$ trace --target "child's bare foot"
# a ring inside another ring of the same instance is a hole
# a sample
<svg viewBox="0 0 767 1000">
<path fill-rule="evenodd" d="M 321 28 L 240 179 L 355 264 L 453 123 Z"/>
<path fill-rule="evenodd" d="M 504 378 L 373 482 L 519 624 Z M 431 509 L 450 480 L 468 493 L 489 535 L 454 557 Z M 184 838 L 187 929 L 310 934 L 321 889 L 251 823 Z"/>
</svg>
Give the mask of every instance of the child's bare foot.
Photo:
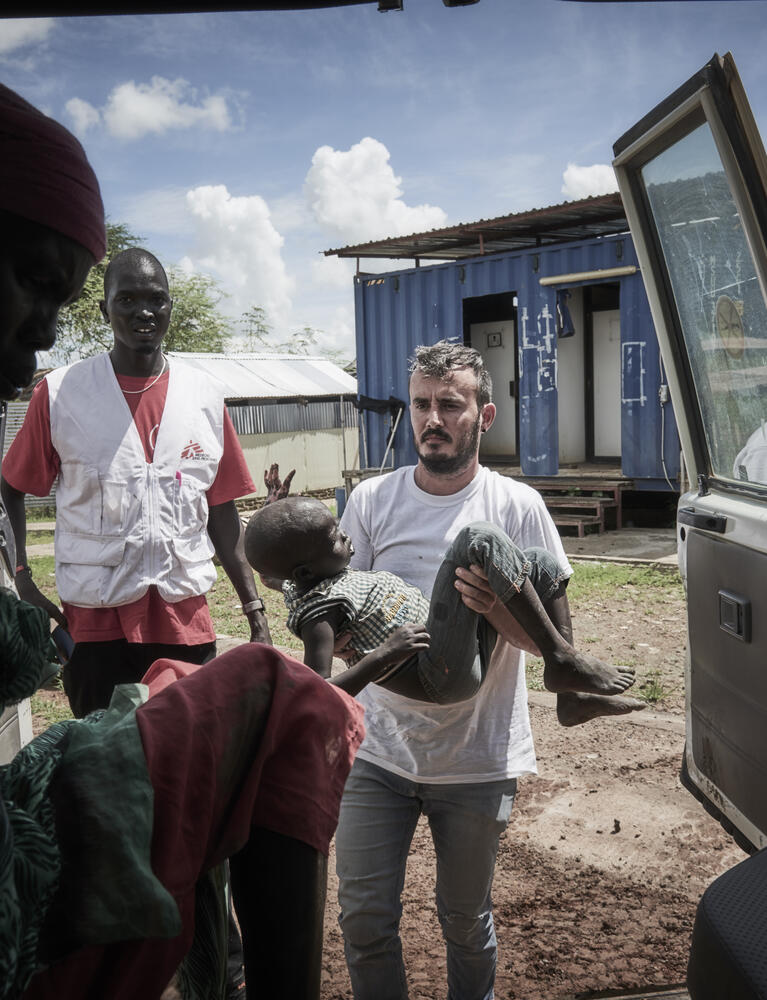
<svg viewBox="0 0 767 1000">
<path fill-rule="evenodd" d="M 556 652 L 544 657 L 544 685 L 548 690 L 556 693 L 565 692 L 576 692 L 601 695 L 611 695 L 620 694 L 634 683 L 635 673 L 633 669 L 625 666 L 613 666 L 593 657 L 573 651 Z"/>
<path fill-rule="evenodd" d="M 641 711 L 647 707 L 647 703 L 637 698 L 617 696 L 606 696 L 568 692 L 564 692 L 557 695 L 557 717 L 560 724 L 567 727 L 579 725 L 598 717 L 615 716 L 625 715 L 635 711 Z"/>
</svg>

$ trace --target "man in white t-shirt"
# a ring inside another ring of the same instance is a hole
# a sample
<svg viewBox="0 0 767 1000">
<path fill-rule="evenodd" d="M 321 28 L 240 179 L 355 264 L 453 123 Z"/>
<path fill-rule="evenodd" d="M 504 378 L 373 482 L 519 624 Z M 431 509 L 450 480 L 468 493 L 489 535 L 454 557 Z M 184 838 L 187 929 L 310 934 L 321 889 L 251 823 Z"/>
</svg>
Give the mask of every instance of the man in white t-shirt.
<svg viewBox="0 0 767 1000">
<path fill-rule="evenodd" d="M 398 930 L 407 856 L 419 815 L 428 816 L 437 858 L 436 906 L 447 947 L 448 1000 L 489 1000 L 493 995 L 497 951 L 490 898 L 498 841 L 509 819 L 518 776 L 537 772 L 527 704 L 523 648 L 532 649 L 529 640 L 476 575 L 461 569 L 456 585 L 469 606 L 484 613 L 500 633 L 515 643 L 498 640 L 483 687 L 473 699 L 446 706 L 418 702 L 371 684 L 358 697 L 365 708 L 366 736 L 345 789 L 336 841 L 341 927 L 355 1000 L 405 1000 L 408 994 Z M 472 521 L 486 520 L 501 527 L 520 547 L 543 546 L 556 556 L 562 569 L 562 594 L 571 570 L 554 525 L 539 494 L 527 486 L 479 466 L 479 440 L 495 418 L 490 380 L 477 351 L 446 341 L 418 349 L 410 371 L 410 411 L 419 463 L 361 483 L 350 496 L 340 524 L 356 548 L 351 567 L 393 571 L 428 594 L 446 549 L 461 527 Z M 588 713 L 589 695 L 571 695 Z"/>
</svg>

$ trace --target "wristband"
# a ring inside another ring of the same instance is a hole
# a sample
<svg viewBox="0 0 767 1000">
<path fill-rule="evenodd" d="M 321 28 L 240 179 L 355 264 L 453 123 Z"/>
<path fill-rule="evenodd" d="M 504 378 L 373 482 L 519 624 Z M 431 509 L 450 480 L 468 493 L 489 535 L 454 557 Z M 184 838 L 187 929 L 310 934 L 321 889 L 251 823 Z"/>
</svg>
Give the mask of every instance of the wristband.
<svg viewBox="0 0 767 1000">
<path fill-rule="evenodd" d="M 15 575 L 25 571 L 30 573 L 31 576 L 31 571 L 28 565 L 21 564 L 16 566 Z"/>
<path fill-rule="evenodd" d="M 260 597 L 247 603 L 242 605 L 242 610 L 243 614 L 247 614 L 253 611 L 260 611 L 265 613 L 265 606 L 263 601 Z"/>
</svg>

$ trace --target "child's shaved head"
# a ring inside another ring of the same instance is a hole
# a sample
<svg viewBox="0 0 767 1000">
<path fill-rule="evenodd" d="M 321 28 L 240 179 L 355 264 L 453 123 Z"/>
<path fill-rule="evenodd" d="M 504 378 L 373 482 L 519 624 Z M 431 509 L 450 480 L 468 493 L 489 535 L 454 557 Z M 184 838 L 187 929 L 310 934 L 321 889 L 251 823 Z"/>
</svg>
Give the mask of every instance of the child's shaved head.
<svg viewBox="0 0 767 1000">
<path fill-rule="evenodd" d="M 336 524 L 336 520 L 326 505 L 315 498 L 299 496 L 289 496 L 262 507 L 253 514 L 246 528 L 244 542 L 246 558 L 252 567 L 263 576 L 285 580 L 290 579 L 298 566 L 313 562 L 327 543 L 331 527 Z"/>
</svg>

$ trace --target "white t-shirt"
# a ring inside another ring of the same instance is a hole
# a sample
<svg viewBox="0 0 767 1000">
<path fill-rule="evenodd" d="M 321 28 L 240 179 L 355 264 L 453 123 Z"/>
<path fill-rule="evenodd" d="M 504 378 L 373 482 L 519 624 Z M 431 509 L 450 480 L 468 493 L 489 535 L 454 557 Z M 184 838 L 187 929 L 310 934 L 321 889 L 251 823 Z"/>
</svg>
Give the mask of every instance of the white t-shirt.
<svg viewBox="0 0 767 1000">
<path fill-rule="evenodd" d="M 733 469 L 733 478 L 740 480 L 746 480 L 753 483 L 767 483 L 767 427 L 764 422 L 750 435 L 745 445 L 735 459 Z"/>
<path fill-rule="evenodd" d="M 537 772 L 528 712 L 523 653 L 501 640 L 496 645 L 483 686 L 472 699 L 446 706 L 412 700 L 370 683 L 357 698 L 365 708 L 366 735 L 358 756 L 411 780 L 434 783 L 463 783 L 498 780 Z M 456 494 L 440 497 L 422 491 L 415 485 L 413 465 L 363 482 L 351 493 L 340 523 L 355 545 L 352 568 L 394 571 L 428 596 L 447 548 L 462 527 L 474 521 L 486 520 L 502 528 L 520 548 L 540 546 L 554 554 L 568 574 L 572 573 L 557 532 L 540 495 L 530 487 L 481 467 L 472 482 Z"/>
</svg>

